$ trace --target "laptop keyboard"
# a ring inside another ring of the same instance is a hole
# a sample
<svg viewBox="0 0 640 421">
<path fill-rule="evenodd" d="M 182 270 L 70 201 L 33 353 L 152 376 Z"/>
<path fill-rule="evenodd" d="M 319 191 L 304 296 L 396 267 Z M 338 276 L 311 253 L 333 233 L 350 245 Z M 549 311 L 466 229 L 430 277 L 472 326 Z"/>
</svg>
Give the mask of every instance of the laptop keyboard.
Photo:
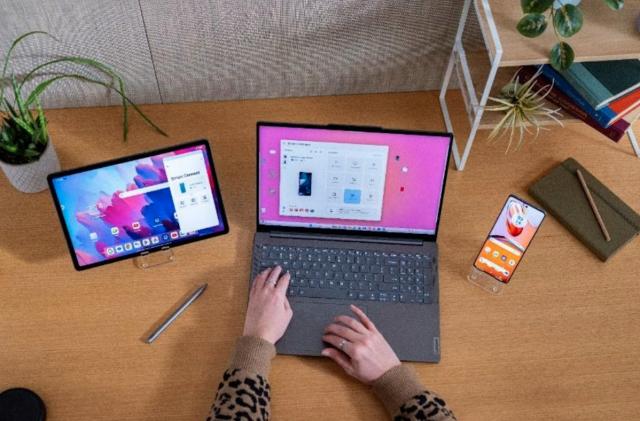
<svg viewBox="0 0 640 421">
<path fill-rule="evenodd" d="M 427 304 L 433 302 L 433 284 L 434 280 L 433 269 L 434 258 L 428 255 L 413 253 L 394 253 L 386 251 L 374 251 L 352 250 L 340 248 L 323 248 L 270 245 L 256 245 L 255 255 L 257 262 L 256 273 L 266 268 L 278 265 L 291 272 L 291 280 L 287 293 L 288 297 L 302 297 L 349 300 Z"/>
</svg>

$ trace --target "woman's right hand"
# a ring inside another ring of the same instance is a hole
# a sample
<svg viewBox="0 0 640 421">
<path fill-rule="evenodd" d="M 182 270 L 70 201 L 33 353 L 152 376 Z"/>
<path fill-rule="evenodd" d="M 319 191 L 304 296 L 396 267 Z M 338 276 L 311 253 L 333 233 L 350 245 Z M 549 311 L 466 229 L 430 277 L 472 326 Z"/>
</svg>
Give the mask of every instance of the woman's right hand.
<svg viewBox="0 0 640 421">
<path fill-rule="evenodd" d="M 333 346 L 323 350 L 322 355 L 330 358 L 343 368 L 346 373 L 367 384 L 371 383 L 379 378 L 390 369 L 401 364 L 394 351 L 372 322 L 359 307 L 351 304 L 351 309 L 358 319 L 344 315 L 336 317 L 332 323 L 326 327 L 323 340 Z"/>
</svg>

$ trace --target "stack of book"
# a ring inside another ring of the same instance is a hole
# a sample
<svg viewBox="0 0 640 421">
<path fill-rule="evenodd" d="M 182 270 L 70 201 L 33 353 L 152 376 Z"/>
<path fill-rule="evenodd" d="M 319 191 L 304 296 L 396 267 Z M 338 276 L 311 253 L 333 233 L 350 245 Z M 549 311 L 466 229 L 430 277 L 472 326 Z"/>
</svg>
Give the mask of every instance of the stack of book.
<svg viewBox="0 0 640 421">
<path fill-rule="evenodd" d="M 538 90 L 550 85 L 552 87 L 546 99 L 562 108 L 568 114 L 584 122 L 616 142 L 622 137 L 632 122 L 640 117 L 640 60 L 636 59 L 610 61 L 575 63 L 567 70 L 560 72 L 548 65 L 541 66 L 541 73 L 534 84 L 534 89 Z M 524 66 L 518 72 L 518 80 L 523 83 L 531 79 L 540 68 L 539 66 Z"/>
</svg>

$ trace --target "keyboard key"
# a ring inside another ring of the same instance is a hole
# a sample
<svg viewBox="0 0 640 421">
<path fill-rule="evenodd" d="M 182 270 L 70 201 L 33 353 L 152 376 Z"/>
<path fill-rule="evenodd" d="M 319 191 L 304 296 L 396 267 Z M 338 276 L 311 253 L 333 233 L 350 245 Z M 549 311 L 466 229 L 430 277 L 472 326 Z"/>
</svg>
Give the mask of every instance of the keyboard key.
<svg viewBox="0 0 640 421">
<path fill-rule="evenodd" d="M 386 275 L 384 277 L 384 282 L 389 283 L 398 283 L 399 281 L 398 277 L 394 276 Z"/>
<path fill-rule="evenodd" d="M 339 299 L 347 299 L 347 291 L 338 289 L 320 289 L 316 288 L 314 289 L 300 289 L 299 292 L 304 292 L 298 295 L 303 295 L 306 297 L 316 298 Z"/>
</svg>

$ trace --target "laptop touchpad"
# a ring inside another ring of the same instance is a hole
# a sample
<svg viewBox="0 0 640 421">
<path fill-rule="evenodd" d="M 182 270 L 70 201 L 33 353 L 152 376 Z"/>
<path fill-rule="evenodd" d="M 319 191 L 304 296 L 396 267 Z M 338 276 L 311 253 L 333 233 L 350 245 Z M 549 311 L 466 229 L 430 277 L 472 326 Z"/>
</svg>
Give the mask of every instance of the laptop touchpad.
<svg viewBox="0 0 640 421">
<path fill-rule="evenodd" d="M 329 304 L 325 302 L 309 302 L 311 301 L 297 302 L 291 302 L 293 313 L 293 318 L 289 327 L 285 335 L 277 344 L 278 353 L 287 354 L 320 355 L 323 348 L 327 346 L 322 340 L 323 333 L 326 326 L 331 323 L 336 316 L 341 315 L 355 316 L 350 309 L 349 304 Z M 361 307 L 366 313 L 367 309 L 366 306 Z"/>
</svg>

